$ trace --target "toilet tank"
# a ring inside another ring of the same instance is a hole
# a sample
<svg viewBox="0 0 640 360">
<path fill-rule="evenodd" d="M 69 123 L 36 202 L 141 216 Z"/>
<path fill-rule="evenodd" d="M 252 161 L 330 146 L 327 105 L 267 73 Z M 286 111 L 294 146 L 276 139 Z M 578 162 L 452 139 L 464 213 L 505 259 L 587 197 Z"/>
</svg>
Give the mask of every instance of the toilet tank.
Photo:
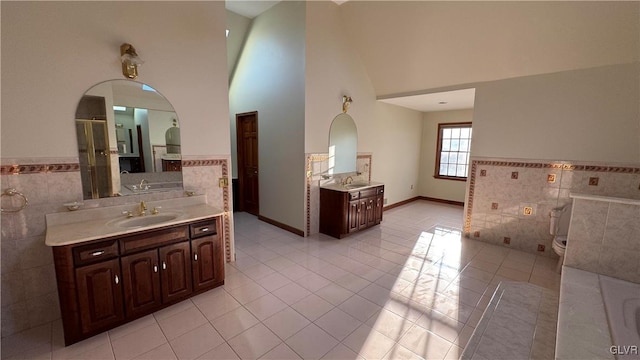
<svg viewBox="0 0 640 360">
<path fill-rule="evenodd" d="M 550 234 L 556 236 L 566 236 L 568 233 L 571 215 L 572 203 L 569 203 L 562 206 L 552 209 L 550 213 Z"/>
</svg>

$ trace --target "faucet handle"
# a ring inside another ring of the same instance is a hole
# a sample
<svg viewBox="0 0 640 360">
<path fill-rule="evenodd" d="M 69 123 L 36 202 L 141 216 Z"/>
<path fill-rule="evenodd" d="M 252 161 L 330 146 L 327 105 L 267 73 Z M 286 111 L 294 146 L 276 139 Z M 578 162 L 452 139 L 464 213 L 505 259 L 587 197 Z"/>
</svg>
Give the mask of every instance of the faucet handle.
<svg viewBox="0 0 640 360">
<path fill-rule="evenodd" d="M 152 214 L 155 215 L 159 213 L 159 209 L 163 208 L 161 206 L 157 206 L 152 210 Z"/>
<path fill-rule="evenodd" d="M 127 216 L 127 218 L 129 218 L 133 217 L 133 213 L 130 211 L 124 211 L 121 213 Z"/>
</svg>

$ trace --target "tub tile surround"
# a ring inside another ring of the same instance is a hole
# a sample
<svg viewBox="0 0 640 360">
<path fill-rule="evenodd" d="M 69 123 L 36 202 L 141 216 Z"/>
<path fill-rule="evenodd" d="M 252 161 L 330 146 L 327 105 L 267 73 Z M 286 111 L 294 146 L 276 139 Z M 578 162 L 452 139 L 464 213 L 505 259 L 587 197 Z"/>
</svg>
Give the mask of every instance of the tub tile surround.
<svg viewBox="0 0 640 360">
<path fill-rule="evenodd" d="M 331 176 L 327 179 L 329 168 L 329 153 L 320 154 L 306 154 L 306 194 L 305 203 L 306 215 L 306 236 L 308 236 L 319 233 L 319 210 L 320 186 L 333 183 L 339 183 L 350 175 L 354 182 L 371 182 L 371 176 L 372 154 L 368 153 L 360 153 L 357 155 L 356 168 L 356 172 L 353 173 L 339 174 Z"/>
<path fill-rule="evenodd" d="M 60 318 L 60 314 L 53 261 L 51 249 L 45 245 L 46 224 L 45 214 L 68 212 L 63 203 L 76 201 L 83 202 L 85 209 L 173 199 L 185 197 L 183 190 L 158 193 L 106 198 L 93 200 L 82 200 L 81 181 L 77 156 L 62 158 L 0 158 L 0 191 L 13 187 L 29 199 L 29 205 L 23 210 L 13 213 L 2 213 L 0 250 L 2 258 L 0 271 L 2 292 L 1 311 L 1 336 L 5 337 L 24 330 L 34 328 Z M 185 189 L 194 191 L 199 195 L 206 195 L 209 204 L 224 210 L 225 246 L 226 258 L 230 261 L 233 248 L 233 223 L 231 213 L 230 188 L 219 186 L 218 178 L 229 177 L 230 156 L 183 156 L 183 179 Z M 17 197 L 2 196 L 2 208 L 13 208 L 21 203 Z"/>
<path fill-rule="evenodd" d="M 466 236 L 494 244 L 552 257 L 556 256 L 551 247 L 553 238 L 549 233 L 549 210 L 571 202 L 570 193 L 576 193 L 613 196 L 632 199 L 640 199 L 640 164 L 610 164 L 582 162 L 473 157 L 467 186 L 467 198 L 465 202 L 465 218 L 464 231 Z M 544 246 L 544 251 L 539 251 L 539 245 Z"/>
<path fill-rule="evenodd" d="M 562 360 L 567 359 L 607 359 L 614 360 L 615 356 L 610 351 L 612 344 L 607 317 L 601 291 L 598 274 L 564 266 L 562 273 L 558 319 L 558 333 L 556 345 L 556 359 Z"/>
<path fill-rule="evenodd" d="M 578 269 L 609 276 L 636 283 L 640 283 L 640 200 L 594 196 L 573 194 L 573 209 L 567 242 L 564 265 Z"/>
</svg>

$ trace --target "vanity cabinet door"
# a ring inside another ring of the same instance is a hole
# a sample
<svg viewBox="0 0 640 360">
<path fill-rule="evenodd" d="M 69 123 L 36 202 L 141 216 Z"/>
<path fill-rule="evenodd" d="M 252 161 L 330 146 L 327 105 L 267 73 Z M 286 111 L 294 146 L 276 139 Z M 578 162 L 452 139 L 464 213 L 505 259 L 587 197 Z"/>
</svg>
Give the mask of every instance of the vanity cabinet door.
<svg viewBox="0 0 640 360">
<path fill-rule="evenodd" d="M 111 260 L 76 268 L 76 277 L 78 300 L 82 332 L 85 334 L 108 328 L 111 326 L 120 322 L 124 319 L 124 308 L 122 298 L 122 289 L 120 267 L 118 259 Z"/>
<path fill-rule="evenodd" d="M 192 292 L 192 283 L 190 253 L 190 245 L 188 241 L 187 241 L 159 248 L 161 267 L 162 299 L 163 303 L 173 302 L 186 297 Z"/>
<path fill-rule="evenodd" d="M 224 280 L 224 265 L 222 255 L 222 247 L 219 235 L 212 235 L 192 240 L 192 264 L 194 291 L 197 291 L 211 288 Z"/>
<path fill-rule="evenodd" d="M 127 316 L 134 316 L 150 312 L 161 305 L 161 296 L 158 251 L 154 249 L 137 254 L 125 256 L 121 258 L 124 292 L 124 296 Z"/>
<path fill-rule="evenodd" d="M 348 231 L 349 233 L 357 231 L 359 227 L 360 216 L 361 208 L 361 204 L 359 200 L 349 202 L 348 219 Z"/>
<path fill-rule="evenodd" d="M 375 224 L 377 224 L 381 223 L 383 214 L 384 196 L 381 194 L 376 196 L 375 205 Z"/>
</svg>

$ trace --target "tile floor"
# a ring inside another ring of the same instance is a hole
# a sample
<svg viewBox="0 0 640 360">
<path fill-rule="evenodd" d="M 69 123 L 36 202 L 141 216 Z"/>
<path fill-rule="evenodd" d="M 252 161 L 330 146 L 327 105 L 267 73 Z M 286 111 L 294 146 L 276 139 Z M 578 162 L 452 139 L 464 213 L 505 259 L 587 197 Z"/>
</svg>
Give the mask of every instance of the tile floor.
<svg viewBox="0 0 640 360">
<path fill-rule="evenodd" d="M 385 212 L 383 224 L 341 240 L 322 235 L 301 238 L 260 221 L 245 213 L 235 213 L 237 261 L 227 265 L 225 285 L 135 321 L 68 347 L 64 348 L 60 321 L 2 339 L 2 359 L 349 359 L 458 359 L 499 282 L 505 280 L 526 281 L 558 291 L 560 277 L 554 270 L 557 260 L 474 241 L 460 236 L 463 215 L 461 207 L 421 201 L 417 201 Z"/>
</svg>

